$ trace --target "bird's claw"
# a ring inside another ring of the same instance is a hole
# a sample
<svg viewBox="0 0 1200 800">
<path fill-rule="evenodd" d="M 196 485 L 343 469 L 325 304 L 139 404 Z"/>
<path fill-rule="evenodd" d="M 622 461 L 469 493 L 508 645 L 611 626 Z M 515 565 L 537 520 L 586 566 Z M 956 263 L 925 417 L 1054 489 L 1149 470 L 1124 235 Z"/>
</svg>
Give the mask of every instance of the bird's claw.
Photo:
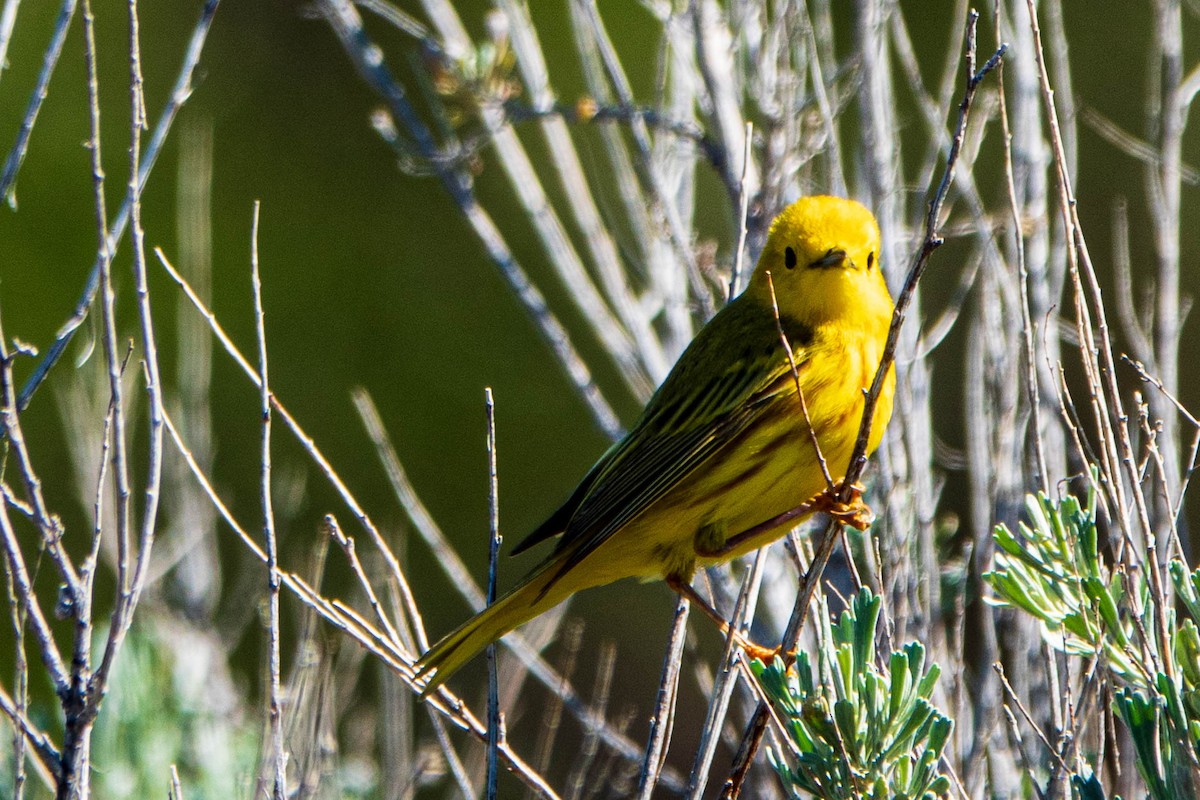
<svg viewBox="0 0 1200 800">
<path fill-rule="evenodd" d="M 785 654 L 782 645 L 778 645 L 773 647 L 769 647 L 758 644 L 749 639 L 739 635 L 736 641 L 743 651 L 750 660 L 759 660 L 766 664 L 770 664 L 776 658 Z M 795 654 L 790 652 L 791 660 L 794 660 Z"/>
<path fill-rule="evenodd" d="M 841 486 L 827 489 L 812 499 L 811 504 L 813 510 L 823 512 L 843 523 L 852 527 L 861 532 L 866 531 L 875 520 L 875 514 L 865 502 L 863 498 L 864 487 L 858 483 L 849 485 L 849 498 L 845 503 L 839 499 Z"/>
</svg>

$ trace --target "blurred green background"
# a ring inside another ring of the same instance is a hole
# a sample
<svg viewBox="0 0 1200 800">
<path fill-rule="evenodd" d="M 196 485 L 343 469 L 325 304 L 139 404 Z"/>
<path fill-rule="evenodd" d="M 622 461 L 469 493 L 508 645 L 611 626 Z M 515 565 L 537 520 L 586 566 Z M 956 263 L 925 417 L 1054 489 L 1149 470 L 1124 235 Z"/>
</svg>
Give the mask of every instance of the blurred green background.
<svg viewBox="0 0 1200 800">
<path fill-rule="evenodd" d="M 358 78 L 328 26 L 299 2 L 224 2 L 219 10 L 188 102 L 144 194 L 146 244 L 176 253 L 176 176 L 183 129 L 210 125 L 213 137 L 213 308 L 246 354 L 255 352 L 249 262 L 252 204 L 262 201 L 260 244 L 272 388 L 315 439 L 374 518 L 396 536 L 403 517 L 349 399 L 353 386 L 370 391 L 422 498 L 478 576 L 484 576 L 487 549 L 483 390 L 493 386 L 497 403 L 502 530 L 513 542 L 555 509 L 607 442 L 436 179 L 405 175 L 368 122 L 377 100 Z M 0 306 L 5 333 L 44 348 L 74 306 L 95 254 L 82 32 L 76 20 L 38 122 L 17 187 L 17 209 L 0 208 Z M 1078 1 L 1066 6 L 1076 100 L 1138 135 L 1143 132 L 1142 75 L 1150 22 L 1147 10 L 1122 2 Z M 622 585 L 585 593 L 572 608 L 588 620 L 585 653 L 601 638 L 617 638 L 620 647 L 619 694 L 648 714 L 673 601 L 666 587 Z M 258 393 L 220 350 L 214 354 L 215 482 L 248 530 L 258 517 Z M 508 187 L 485 149 L 477 185 L 524 265 L 573 333 L 605 391 L 627 424 L 639 411 L 599 348 L 585 333 L 519 212 L 498 214 Z M 88 529 L 60 435 L 55 384 L 97 343 L 93 318 L 26 413 L 37 465 L 70 536 Z M 1081 125 L 1078 194 L 1094 260 L 1109 263 L 1111 203 L 1120 195 L 1142 198 L 1143 168 Z M 97 2 L 109 211 L 118 208 L 127 171 L 126 21 L 124 3 Z M 281 427 L 277 429 L 275 464 L 303 486 L 279 512 L 284 564 L 303 565 L 324 514 L 334 512 L 352 534 L 353 520 Z M 23 3 L 0 87 L 0 150 L 7 150 L 16 132 L 57 12 L 56 3 Z M 141 5 L 147 103 L 152 123 L 164 104 L 201 3 L 175 0 Z M 652 96 L 656 25 L 635 0 L 618 0 L 601 6 L 640 98 Z M 563 2 L 532 4 L 559 97 L 569 101 L 584 92 Z M 446 631 L 467 613 L 422 546 L 408 547 L 410 576 L 432 576 L 413 586 L 432 634 Z M 958 33 L 950 30 L 949 3 L 905 3 L 927 79 L 936 75 Z M 710 174 L 702 175 L 698 229 L 719 244 L 719 260 L 729 255 L 732 210 Z M 174 375 L 177 289 L 152 261 L 152 292 L 166 375 Z M 1184 292 L 1195 295 L 1200 238 L 1195 186 L 1184 190 Z M 416 44 L 378 24 L 371 24 L 397 74 L 408 77 Z M 929 305 L 939 308 L 958 271 L 949 248 L 935 259 L 927 291 Z M 118 262 L 126 337 L 135 333 L 127 239 Z M 1151 234 L 1138 202 L 1132 202 L 1133 260 L 1152 251 Z M 1191 343 L 1183 360 L 1182 401 L 1196 407 L 1200 388 L 1192 368 L 1200 354 Z M 257 570 L 232 537 L 221 537 L 223 560 L 231 573 Z M 935 370 L 961 371 L 960 343 L 954 333 L 934 358 Z M 459 13 L 480 39 L 489 2 L 458 2 Z M 957 410 L 941 420 L 938 436 L 953 447 L 963 440 Z M 503 562 L 501 585 L 511 584 L 536 558 Z M 244 681 L 256 682 L 262 651 L 245 646 Z M 528 129 L 522 136 L 535 159 L 543 152 L 540 136 Z M 1196 131 L 1191 132 L 1184 160 L 1200 167 Z M 949 396 L 935 407 L 958 409 L 954 388 L 938 389 Z M 227 612 L 244 612 L 245 597 L 229 596 Z M 980 49 L 992 49 L 991 22 L 985 22 Z M 956 478 L 950 474 L 946 500 L 952 510 Z M 1197 37 L 1184 63 L 1195 64 Z M 590 138 L 577 136 L 586 160 Z M 918 125 L 915 109 L 904 124 Z"/>
</svg>

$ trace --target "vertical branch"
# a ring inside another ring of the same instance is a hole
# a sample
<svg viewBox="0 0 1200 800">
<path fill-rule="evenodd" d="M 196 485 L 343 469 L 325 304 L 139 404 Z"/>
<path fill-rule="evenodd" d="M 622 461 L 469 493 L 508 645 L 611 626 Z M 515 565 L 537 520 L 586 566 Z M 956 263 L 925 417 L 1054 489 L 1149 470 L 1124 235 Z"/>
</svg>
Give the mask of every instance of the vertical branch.
<svg viewBox="0 0 1200 800">
<path fill-rule="evenodd" d="M 28 703 L 28 665 L 26 659 L 25 637 L 26 609 L 30 598 L 19 596 L 12 570 L 6 560 L 5 567 L 7 598 L 13 630 L 14 677 L 11 720 L 12 730 L 13 800 L 23 800 L 25 784 L 26 733 L 18 722 L 26 717 Z"/>
<path fill-rule="evenodd" d="M 1168 626 L 1167 589 L 1157 551 L 1156 537 L 1150 521 L 1146 500 L 1141 488 L 1138 464 L 1133 451 L 1123 399 L 1117 386 L 1112 344 L 1100 287 L 1080 221 L 1053 93 L 1046 68 L 1035 1 L 1027 0 L 1027 10 L 1033 36 L 1042 98 L 1049 123 L 1059 194 L 1059 209 L 1071 241 L 1068 254 L 1074 288 L 1080 355 L 1089 381 L 1097 425 L 1102 438 L 1109 467 L 1106 484 L 1116 506 L 1118 525 L 1130 541 L 1133 537 L 1132 515 L 1136 514 L 1138 527 L 1145 543 L 1155 636 L 1143 636 L 1146 653 L 1156 669 L 1162 669 L 1170 680 L 1175 681 L 1175 660 L 1169 652 L 1171 639 Z M 1142 610 L 1137 593 L 1131 593 L 1130 598 L 1136 614 L 1141 616 Z M 1092 311 L 1097 319 L 1095 333 L 1092 326 Z M 1132 552 L 1125 552 L 1126 559 L 1136 558 Z M 1133 509 L 1128 506 L 1132 494 Z"/>
<path fill-rule="evenodd" d="M 1180 341 L 1182 330 L 1180 290 L 1180 241 L 1183 131 L 1185 127 L 1187 109 L 1180 95 L 1183 71 L 1182 17 L 1180 0 L 1155 0 L 1152 62 L 1149 66 L 1148 124 L 1153 134 L 1150 138 L 1157 146 L 1157 159 L 1146 167 L 1146 176 L 1149 216 L 1153 228 L 1157 259 L 1156 291 L 1153 338 L 1155 367 L 1167 393 L 1178 394 Z M 1169 399 L 1162 392 L 1151 392 L 1150 403 L 1161 429 L 1156 440 L 1164 462 L 1164 477 L 1169 491 L 1174 492 L 1179 485 L 1179 415 Z M 1171 509 L 1159 505 L 1155 518 L 1161 523 L 1166 521 Z"/>
<path fill-rule="evenodd" d="M 689 601 L 681 595 L 678 601 L 665 655 L 655 710 L 650 722 L 650 734 L 645 751 L 635 797 L 639 800 L 649 800 L 657 783 L 665 761 L 673 728 L 683 647 L 686 640 L 686 625 L 690 607 Z"/>
<path fill-rule="evenodd" d="M 500 547 L 502 542 L 499 526 L 497 457 L 494 400 L 492 391 L 489 386 L 485 391 L 485 410 L 486 416 L 489 489 L 489 567 L 487 589 L 487 602 L 489 606 L 495 602 L 497 590 L 497 567 Z M 493 800 L 497 797 L 498 748 L 501 736 L 501 716 L 499 704 L 496 643 L 491 642 L 486 651 L 488 677 L 486 798 Z"/>
<path fill-rule="evenodd" d="M 260 476 L 260 495 L 267 562 L 269 600 L 269 613 L 268 624 L 269 714 L 272 760 L 274 770 L 272 800 L 285 800 L 288 796 L 286 786 L 286 758 L 284 748 L 280 678 L 281 667 L 279 602 L 280 582 L 277 541 L 271 493 L 271 393 L 269 388 L 267 351 L 258 246 L 260 204 L 257 200 L 254 205 L 251 239 L 251 266 L 259 362 L 261 414 L 262 426 Z"/>
<path fill-rule="evenodd" d="M 123 565 L 127 581 L 120 584 L 101 661 L 90 681 L 87 700 L 87 715 L 94 719 L 107 688 L 107 682 L 117 655 L 128 632 L 149 571 L 151 553 L 155 537 L 161 485 L 164 437 L 164 417 L 161 379 L 149 292 L 141 214 L 141 189 L 142 185 L 141 136 L 147 125 L 144 100 L 140 44 L 140 27 L 137 0 L 128 0 L 131 140 L 127 196 L 129 200 L 134 279 L 148 403 L 148 434 L 147 465 L 143 493 L 143 511 L 135 554 L 130 551 L 130 532 L 127 464 L 123 465 L 126 472 L 124 494 L 119 490 L 118 502 L 126 506 L 125 553 L 133 565 Z M 122 468 L 116 464 L 116 445 L 122 442 L 115 425 L 121 414 L 119 395 L 114 394 L 114 466 L 120 487 Z M 121 510 L 118 505 L 118 544 L 122 543 Z M 121 372 L 118 368 L 115 373 L 118 387 Z M 110 309 L 109 325 L 114 324 Z"/>
<path fill-rule="evenodd" d="M 129 482 L 126 451 L 125 415 L 115 325 L 115 299 L 111 271 L 111 241 L 108 236 L 101 147 L 101 135 L 97 56 L 93 13 L 90 0 L 84 0 L 85 59 L 87 64 L 90 132 L 88 143 L 91 159 L 102 304 L 102 339 L 113 416 L 112 439 L 112 463 L 118 495 L 116 504 L 117 526 L 117 599 L 113 613 L 114 623 L 128 586 L 129 544 Z M 91 596 L 79 594 L 73 601 L 74 635 L 69 689 L 62 696 L 64 719 L 63 757 L 56 795 L 60 800 L 66 800 L 77 792 L 86 798 L 88 792 L 89 770 L 88 757 L 91 726 L 87 711 L 91 664 L 91 642 L 93 634 Z"/>
<path fill-rule="evenodd" d="M 753 619 L 763 576 L 763 570 L 766 560 L 766 549 L 755 551 L 750 567 L 743 578 L 731 618 L 719 674 L 711 693 L 707 713 L 688 784 L 687 800 L 700 800 L 708 783 L 710 769 L 725 721 L 738 674 L 737 663 L 741 650 L 736 644 L 737 633 L 746 631 L 748 621 Z"/>
</svg>

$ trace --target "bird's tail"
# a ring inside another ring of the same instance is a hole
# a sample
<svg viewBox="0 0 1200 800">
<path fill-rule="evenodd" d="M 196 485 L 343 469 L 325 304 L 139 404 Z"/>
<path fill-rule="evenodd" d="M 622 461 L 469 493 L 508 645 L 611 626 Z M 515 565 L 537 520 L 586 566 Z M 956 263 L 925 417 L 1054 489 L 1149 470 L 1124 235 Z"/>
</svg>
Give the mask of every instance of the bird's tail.
<svg viewBox="0 0 1200 800">
<path fill-rule="evenodd" d="M 422 690 L 423 697 L 428 695 L 489 644 L 525 622 L 543 613 L 563 601 L 574 590 L 566 585 L 569 581 L 559 580 L 558 560 L 554 559 L 541 566 L 518 586 L 436 643 L 416 662 L 417 680 L 427 680 Z"/>
</svg>

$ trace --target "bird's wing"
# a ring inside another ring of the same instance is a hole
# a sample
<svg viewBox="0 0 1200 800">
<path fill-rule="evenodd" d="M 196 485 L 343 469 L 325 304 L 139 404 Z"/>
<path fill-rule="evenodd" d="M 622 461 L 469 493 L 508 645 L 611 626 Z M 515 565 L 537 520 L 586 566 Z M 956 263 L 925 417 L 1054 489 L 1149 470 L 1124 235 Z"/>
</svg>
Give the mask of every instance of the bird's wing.
<svg viewBox="0 0 1200 800">
<path fill-rule="evenodd" d="M 638 425 L 591 470 L 573 497 L 552 519 L 565 525 L 554 556 L 570 552 L 559 568 L 560 577 L 614 534 L 678 486 L 699 467 L 728 445 L 781 399 L 795 394 L 789 365 L 768 310 L 754 309 L 764 320 L 738 318 L 734 336 L 727 330 L 716 336 L 707 327 L 687 351 L 647 407 Z M 812 331 L 796 329 L 795 324 L 788 326 L 798 367 L 802 372 Z M 718 352 L 720 347 L 734 352 Z"/>
</svg>

